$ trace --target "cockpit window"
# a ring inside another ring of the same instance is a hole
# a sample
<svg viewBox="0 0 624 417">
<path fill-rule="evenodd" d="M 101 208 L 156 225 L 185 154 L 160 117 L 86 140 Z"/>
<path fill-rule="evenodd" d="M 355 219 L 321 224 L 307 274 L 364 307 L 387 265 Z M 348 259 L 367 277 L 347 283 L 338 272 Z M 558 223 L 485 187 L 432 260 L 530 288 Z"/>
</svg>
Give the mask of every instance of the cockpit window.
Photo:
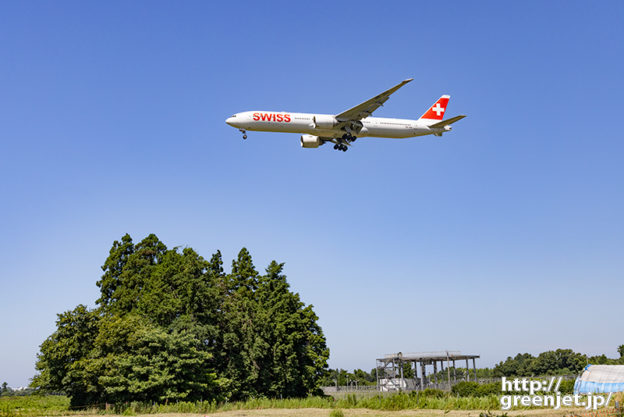
<svg viewBox="0 0 624 417">
<path fill-rule="evenodd" d="M 233 118 L 237 116 L 235 113 L 234 115 L 230 116 Z"/>
</svg>

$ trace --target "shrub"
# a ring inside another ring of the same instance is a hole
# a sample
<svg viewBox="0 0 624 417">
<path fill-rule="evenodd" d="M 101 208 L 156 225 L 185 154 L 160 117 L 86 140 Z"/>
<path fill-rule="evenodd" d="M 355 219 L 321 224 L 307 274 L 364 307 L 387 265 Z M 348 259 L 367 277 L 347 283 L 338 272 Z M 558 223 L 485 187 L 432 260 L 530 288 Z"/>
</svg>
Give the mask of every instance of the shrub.
<svg viewBox="0 0 624 417">
<path fill-rule="evenodd" d="M 463 381 L 456 384 L 452 387 L 451 392 L 456 395 L 462 397 L 476 396 L 476 393 L 479 388 L 479 384 L 476 382 Z"/>
<path fill-rule="evenodd" d="M 429 388 L 427 388 L 421 392 L 421 396 L 422 395 L 426 397 L 441 398 L 447 395 L 444 391 L 437 389 Z"/>
<path fill-rule="evenodd" d="M 559 387 L 559 391 L 563 394 L 572 394 L 574 389 L 575 380 L 562 380 L 560 385 Z"/>
<path fill-rule="evenodd" d="M 484 397 L 482 396 L 495 395 L 499 395 L 501 392 L 501 384 L 496 382 L 492 382 L 494 383 L 490 383 L 480 384 L 475 392 L 474 396 Z"/>
<path fill-rule="evenodd" d="M 452 393 L 460 397 L 483 397 L 493 395 L 500 395 L 501 387 L 500 383 L 493 382 L 493 383 L 480 384 L 476 382 L 468 382 L 464 381 L 457 384 L 452 387 Z"/>
</svg>

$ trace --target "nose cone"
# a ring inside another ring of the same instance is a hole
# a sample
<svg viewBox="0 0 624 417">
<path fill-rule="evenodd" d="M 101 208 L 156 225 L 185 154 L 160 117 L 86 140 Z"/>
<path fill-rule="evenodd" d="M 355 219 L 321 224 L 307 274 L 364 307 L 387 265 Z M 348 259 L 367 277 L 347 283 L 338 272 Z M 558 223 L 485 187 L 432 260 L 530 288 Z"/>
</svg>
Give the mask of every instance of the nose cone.
<svg viewBox="0 0 624 417">
<path fill-rule="evenodd" d="M 234 126 L 236 121 L 236 118 L 234 117 L 230 117 L 228 118 L 227 118 L 225 122 L 229 125 L 232 126 Z"/>
</svg>

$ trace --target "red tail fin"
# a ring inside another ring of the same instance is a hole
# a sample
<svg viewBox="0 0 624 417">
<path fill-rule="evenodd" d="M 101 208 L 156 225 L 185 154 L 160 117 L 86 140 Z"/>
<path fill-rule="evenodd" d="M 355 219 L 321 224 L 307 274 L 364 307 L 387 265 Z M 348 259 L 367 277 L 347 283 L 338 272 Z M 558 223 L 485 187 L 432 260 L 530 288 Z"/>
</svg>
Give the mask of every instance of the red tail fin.
<svg viewBox="0 0 624 417">
<path fill-rule="evenodd" d="M 443 95 L 421 116 L 421 119 L 435 120 L 440 121 L 442 120 L 448 104 L 450 97 L 449 95 Z"/>
</svg>

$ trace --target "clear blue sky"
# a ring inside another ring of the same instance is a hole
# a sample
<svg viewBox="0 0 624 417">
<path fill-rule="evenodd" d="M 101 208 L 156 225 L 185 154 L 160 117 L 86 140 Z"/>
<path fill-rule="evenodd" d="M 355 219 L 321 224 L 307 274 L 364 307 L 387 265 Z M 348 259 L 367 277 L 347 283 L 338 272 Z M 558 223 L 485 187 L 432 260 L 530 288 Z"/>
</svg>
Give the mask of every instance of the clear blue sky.
<svg viewBox="0 0 624 417">
<path fill-rule="evenodd" d="M 248 247 L 261 270 L 274 258 L 284 262 L 293 289 L 316 308 L 331 350 L 330 367 L 371 369 L 383 353 L 446 349 L 481 354 L 480 366 L 490 366 L 509 355 L 567 347 L 586 353 L 616 355 L 616 347 L 624 342 L 621 307 L 624 290 L 624 191 L 622 104 L 624 81 L 624 3 L 620 1 L 482 2 L 211 2 L 199 1 L 69 2 L 15 2 L 0 3 L 0 379 L 12 386 L 25 385 L 33 375 L 37 346 L 54 330 L 55 314 L 84 303 L 92 307 L 99 291 L 95 284 L 112 242 L 129 232 L 136 241 L 154 232 L 169 246 L 191 246 L 206 258 L 220 248 L 228 264 L 242 246 Z M 254 109 L 331 113 L 343 111 L 409 77 L 416 78 L 379 109 L 376 116 L 416 118 L 442 94 L 452 94 L 447 115 L 468 114 L 449 135 L 406 140 L 360 139 L 349 152 L 300 148 L 298 135 L 251 132 L 247 141 L 223 120 L 233 113 Z"/>
</svg>

